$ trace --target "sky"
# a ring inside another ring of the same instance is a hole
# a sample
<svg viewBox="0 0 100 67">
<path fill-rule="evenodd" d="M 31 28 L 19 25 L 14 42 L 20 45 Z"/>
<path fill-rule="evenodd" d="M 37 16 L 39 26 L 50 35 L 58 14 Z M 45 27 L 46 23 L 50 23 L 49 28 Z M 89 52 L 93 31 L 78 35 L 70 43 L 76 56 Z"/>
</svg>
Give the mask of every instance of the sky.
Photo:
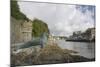
<svg viewBox="0 0 100 67">
<path fill-rule="evenodd" d="M 51 34 L 57 36 L 68 36 L 73 35 L 71 34 L 75 31 L 84 31 L 89 28 L 94 27 L 95 21 L 95 6 L 91 5 L 92 6 L 88 5 L 78 5 L 62 4 L 47 3 L 31 2 L 25 2 L 19 1 L 18 4 L 21 12 L 25 14 L 29 19 L 34 20 L 34 18 L 37 18 L 43 21 L 48 24 L 49 29 Z"/>
</svg>

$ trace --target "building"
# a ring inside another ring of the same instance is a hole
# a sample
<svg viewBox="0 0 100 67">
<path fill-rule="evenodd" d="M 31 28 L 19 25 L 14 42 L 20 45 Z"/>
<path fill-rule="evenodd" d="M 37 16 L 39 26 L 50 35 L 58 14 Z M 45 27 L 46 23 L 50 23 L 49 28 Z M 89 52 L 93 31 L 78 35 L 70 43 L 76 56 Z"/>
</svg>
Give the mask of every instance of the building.
<svg viewBox="0 0 100 67">
<path fill-rule="evenodd" d="M 29 22 L 25 21 L 24 23 L 23 21 L 21 28 L 22 38 L 23 42 L 26 42 L 32 39 L 32 22 L 30 20 Z"/>
<path fill-rule="evenodd" d="M 30 41 L 32 38 L 32 22 L 30 21 L 16 20 L 15 18 L 11 17 L 11 31 L 10 29 L 11 35 L 11 44 L 20 43 Z"/>
<path fill-rule="evenodd" d="M 91 40 L 94 40 L 95 38 L 95 28 L 91 28 Z"/>
</svg>

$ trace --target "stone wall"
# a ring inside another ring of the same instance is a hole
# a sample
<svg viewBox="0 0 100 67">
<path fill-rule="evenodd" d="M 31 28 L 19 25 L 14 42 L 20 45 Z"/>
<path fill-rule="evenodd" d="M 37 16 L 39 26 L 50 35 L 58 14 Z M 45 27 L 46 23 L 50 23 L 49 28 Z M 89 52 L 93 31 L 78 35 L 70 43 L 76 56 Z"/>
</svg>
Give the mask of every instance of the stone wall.
<svg viewBox="0 0 100 67">
<path fill-rule="evenodd" d="M 95 39 L 95 28 L 91 28 L 91 39 Z"/>
<path fill-rule="evenodd" d="M 15 18 L 11 17 L 11 44 L 20 43 L 30 41 L 32 38 L 31 34 L 32 36 L 32 22 L 30 20 L 29 22 L 21 20 L 16 20 Z"/>
<path fill-rule="evenodd" d="M 29 22 L 25 21 L 22 25 L 22 29 L 21 30 L 22 34 L 22 38 L 23 42 L 26 42 L 32 39 L 32 22 L 30 20 Z"/>
</svg>

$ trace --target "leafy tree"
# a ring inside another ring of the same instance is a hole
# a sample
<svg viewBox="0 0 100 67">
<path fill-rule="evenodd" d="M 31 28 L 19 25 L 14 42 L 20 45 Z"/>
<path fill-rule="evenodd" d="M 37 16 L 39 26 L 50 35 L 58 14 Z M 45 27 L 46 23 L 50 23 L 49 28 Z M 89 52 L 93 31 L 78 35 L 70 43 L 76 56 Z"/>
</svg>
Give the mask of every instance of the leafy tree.
<svg viewBox="0 0 100 67">
<path fill-rule="evenodd" d="M 28 18 L 21 12 L 20 11 L 19 7 L 17 3 L 17 1 L 11 0 L 11 6 L 10 4 L 11 8 L 11 16 L 15 18 L 15 19 L 22 20 L 28 20 Z"/>
<path fill-rule="evenodd" d="M 33 26 L 32 34 L 34 37 L 38 37 L 42 35 L 40 34 L 46 33 L 50 34 L 49 33 L 48 25 L 42 21 L 38 19 L 34 19 L 33 21 L 32 28 Z"/>
</svg>

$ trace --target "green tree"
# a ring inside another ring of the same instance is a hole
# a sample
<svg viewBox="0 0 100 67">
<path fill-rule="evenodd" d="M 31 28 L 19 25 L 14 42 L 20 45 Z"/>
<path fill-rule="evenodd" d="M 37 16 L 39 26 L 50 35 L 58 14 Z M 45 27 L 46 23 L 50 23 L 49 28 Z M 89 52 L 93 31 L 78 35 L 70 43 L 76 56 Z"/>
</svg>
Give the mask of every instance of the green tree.
<svg viewBox="0 0 100 67">
<path fill-rule="evenodd" d="M 11 8 L 11 16 L 18 20 L 28 20 L 28 18 L 21 12 L 20 11 L 19 7 L 17 3 L 17 1 L 11 0 L 11 6 L 10 4 Z"/>
<path fill-rule="evenodd" d="M 33 21 L 32 28 L 33 26 L 32 34 L 34 37 L 38 37 L 42 35 L 41 34 L 45 33 L 49 34 L 49 32 L 48 25 L 42 21 L 38 19 L 34 19 Z"/>
</svg>

